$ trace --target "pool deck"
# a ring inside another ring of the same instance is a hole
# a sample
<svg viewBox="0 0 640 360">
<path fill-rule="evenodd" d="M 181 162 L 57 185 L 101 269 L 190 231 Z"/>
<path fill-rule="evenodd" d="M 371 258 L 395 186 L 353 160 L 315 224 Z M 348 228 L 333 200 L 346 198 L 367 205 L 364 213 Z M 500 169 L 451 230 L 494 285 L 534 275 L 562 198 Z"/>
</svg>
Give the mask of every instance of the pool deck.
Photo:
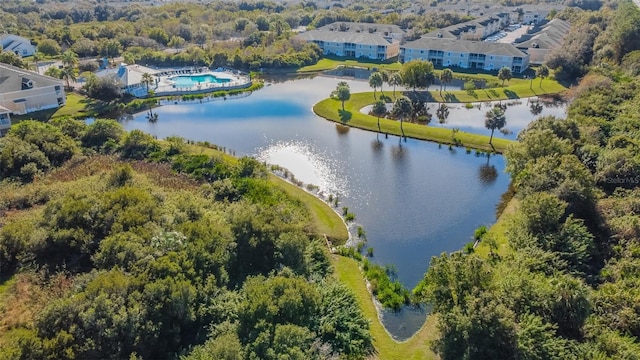
<svg viewBox="0 0 640 360">
<path fill-rule="evenodd" d="M 252 82 L 249 76 L 243 75 L 238 72 L 224 71 L 211 71 L 207 70 L 201 71 L 194 71 L 189 68 L 184 70 L 169 70 L 165 72 L 161 72 L 154 75 L 160 80 L 151 88 L 157 96 L 169 96 L 191 94 L 198 94 L 219 91 L 225 91 L 237 89 L 247 88 L 251 86 Z M 193 76 L 195 75 L 211 75 L 223 79 L 229 79 L 229 82 L 219 83 L 201 83 L 191 86 L 177 86 L 170 78 L 177 76 Z"/>
</svg>

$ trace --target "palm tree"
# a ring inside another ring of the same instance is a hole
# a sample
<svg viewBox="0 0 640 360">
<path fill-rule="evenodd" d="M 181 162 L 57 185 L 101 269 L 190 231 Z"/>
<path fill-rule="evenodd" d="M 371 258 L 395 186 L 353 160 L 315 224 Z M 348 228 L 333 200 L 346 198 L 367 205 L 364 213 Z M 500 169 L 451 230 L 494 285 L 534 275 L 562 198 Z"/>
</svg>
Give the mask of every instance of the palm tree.
<svg viewBox="0 0 640 360">
<path fill-rule="evenodd" d="M 148 95 L 149 95 L 150 87 L 153 83 L 154 85 L 154 80 L 152 75 L 148 73 L 143 73 L 141 79 L 141 83 L 146 86 L 147 94 Z"/>
<path fill-rule="evenodd" d="M 344 102 L 350 99 L 350 91 L 349 87 L 345 86 L 338 86 L 338 87 L 335 91 L 335 97 L 342 102 L 342 111 L 344 111 Z"/>
<path fill-rule="evenodd" d="M 376 90 L 379 86 L 381 88 L 383 81 L 382 75 L 378 72 L 375 72 L 370 75 L 369 80 L 369 84 L 374 90 L 374 99 L 376 99 Z"/>
<path fill-rule="evenodd" d="M 396 85 L 397 86 L 402 84 L 402 79 L 401 75 L 397 72 L 394 73 L 389 76 L 388 82 L 389 85 L 393 87 L 393 93 L 395 99 L 396 97 L 395 93 L 396 89 Z"/>
<path fill-rule="evenodd" d="M 545 65 L 541 65 L 536 71 L 536 76 L 539 77 L 540 77 L 540 87 L 542 86 L 542 82 L 544 78 L 549 76 L 549 68 Z"/>
<path fill-rule="evenodd" d="M 506 119 L 504 110 L 499 106 L 495 106 L 485 114 L 485 127 L 491 130 L 491 135 L 489 143 L 492 145 L 492 140 L 495 129 L 502 129 L 506 124 Z"/>
<path fill-rule="evenodd" d="M 402 136 L 403 138 L 405 135 L 403 129 L 403 120 L 407 117 L 412 113 L 412 106 L 411 102 L 408 98 L 403 96 L 403 97 L 398 98 L 395 102 L 393 107 L 392 112 L 396 118 L 400 119 L 400 125 Z"/>
<path fill-rule="evenodd" d="M 502 67 L 499 71 L 497 76 L 499 80 L 502 80 L 502 85 L 504 88 L 504 82 L 510 80 L 512 77 L 512 73 L 510 68 L 506 67 Z"/>
<path fill-rule="evenodd" d="M 61 61 L 62 61 L 63 66 L 70 67 L 76 67 L 79 63 L 78 55 L 74 52 L 71 50 L 66 50 L 62 55 Z"/>
<path fill-rule="evenodd" d="M 381 94 L 383 93 L 383 89 L 382 87 L 384 83 L 388 83 L 389 79 L 389 72 L 385 70 L 381 70 L 380 73 L 382 77 L 382 82 L 381 86 L 380 84 Z M 383 96 L 382 94 L 381 96 Z"/>
<path fill-rule="evenodd" d="M 439 81 L 440 79 L 440 96 L 442 93 L 443 84 L 445 87 L 445 92 L 446 90 L 446 84 L 452 81 L 453 79 L 453 72 L 449 69 L 448 68 L 443 70 L 440 74 Z"/>
<path fill-rule="evenodd" d="M 61 78 L 65 80 L 67 84 L 67 88 L 71 88 L 70 85 L 70 81 L 76 82 L 77 78 L 77 70 L 75 67 L 71 67 L 65 66 L 61 71 L 60 76 L 61 74 Z"/>
<path fill-rule="evenodd" d="M 379 131 L 381 130 L 380 127 L 380 117 L 385 115 L 387 111 L 386 104 L 381 100 L 377 100 L 374 104 L 372 108 L 372 114 L 377 117 L 377 122 Z"/>
</svg>

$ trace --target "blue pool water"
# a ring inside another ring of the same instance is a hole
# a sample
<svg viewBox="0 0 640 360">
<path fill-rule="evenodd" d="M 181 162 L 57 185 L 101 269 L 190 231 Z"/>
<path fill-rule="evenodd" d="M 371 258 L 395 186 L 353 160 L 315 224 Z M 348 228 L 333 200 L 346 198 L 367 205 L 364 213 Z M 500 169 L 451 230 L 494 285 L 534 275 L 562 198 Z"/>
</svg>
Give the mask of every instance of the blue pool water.
<svg viewBox="0 0 640 360">
<path fill-rule="evenodd" d="M 216 76 L 209 74 L 202 75 L 184 75 L 173 77 L 170 80 L 174 81 L 176 86 L 183 87 L 190 87 L 195 86 L 199 84 L 216 83 L 226 83 L 230 82 L 230 79 L 222 78 L 217 78 Z"/>
</svg>

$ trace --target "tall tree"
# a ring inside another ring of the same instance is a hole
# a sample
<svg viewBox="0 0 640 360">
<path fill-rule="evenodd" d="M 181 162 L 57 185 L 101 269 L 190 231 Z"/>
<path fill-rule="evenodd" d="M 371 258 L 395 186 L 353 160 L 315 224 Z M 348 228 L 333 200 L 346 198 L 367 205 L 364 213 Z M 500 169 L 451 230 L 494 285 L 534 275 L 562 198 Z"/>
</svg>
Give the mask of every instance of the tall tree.
<svg viewBox="0 0 640 360">
<path fill-rule="evenodd" d="M 146 86 L 147 94 L 149 94 L 150 88 L 150 86 L 154 84 L 154 79 L 152 75 L 148 73 L 143 73 L 141 79 L 141 83 Z"/>
<path fill-rule="evenodd" d="M 398 72 L 394 72 L 396 73 L 391 74 L 388 79 L 387 82 L 389 85 L 393 87 L 393 93 L 395 99 L 396 97 L 396 86 L 401 85 L 402 85 L 402 77 L 400 73 Z"/>
<path fill-rule="evenodd" d="M 446 84 L 447 84 L 453 80 L 453 71 L 447 68 L 441 72 L 439 77 L 440 83 L 440 95 L 442 92 L 443 84 L 446 92 Z"/>
<path fill-rule="evenodd" d="M 63 66 L 68 67 L 74 67 L 78 66 L 79 62 L 79 59 L 77 54 L 71 50 L 66 50 L 62 55 L 61 61 L 62 61 Z"/>
<path fill-rule="evenodd" d="M 541 65 L 536 71 L 536 76 L 540 78 L 540 86 L 541 88 L 542 84 L 543 79 L 549 76 L 549 70 L 547 66 L 545 65 Z"/>
<path fill-rule="evenodd" d="M 385 115 L 387 111 L 386 104 L 381 100 L 377 100 L 373 105 L 372 110 L 372 114 L 377 117 L 377 123 L 379 131 L 381 130 L 380 127 L 380 117 Z"/>
<path fill-rule="evenodd" d="M 67 88 L 71 88 L 70 83 L 71 81 L 76 82 L 77 78 L 78 71 L 76 67 L 65 66 L 61 71 L 60 75 L 62 79 L 66 80 Z"/>
<path fill-rule="evenodd" d="M 374 90 L 374 99 L 376 99 L 376 90 L 378 87 L 382 88 L 383 80 L 382 76 L 379 72 L 375 72 L 370 75 L 369 80 L 369 84 Z"/>
<path fill-rule="evenodd" d="M 350 99 L 350 89 L 346 82 L 340 82 L 337 87 L 332 94 L 332 97 L 342 102 L 342 109 L 344 112 L 344 102 Z"/>
<path fill-rule="evenodd" d="M 393 107 L 392 112 L 395 117 L 400 120 L 400 125 L 401 131 L 403 138 L 405 135 L 403 129 L 403 120 L 412 114 L 412 103 L 408 98 L 403 96 L 403 97 L 398 98 L 395 102 Z"/>
<path fill-rule="evenodd" d="M 485 127 L 491 131 L 491 135 L 490 139 L 489 144 L 492 144 L 492 140 L 494 133 L 495 129 L 502 129 L 506 124 L 506 119 L 504 110 L 499 106 L 495 106 L 485 114 Z"/>
<path fill-rule="evenodd" d="M 414 93 L 418 87 L 422 89 L 426 88 L 433 83 L 435 78 L 434 73 L 434 68 L 432 62 L 421 60 L 412 60 L 412 61 L 405 63 L 400 71 L 402 79 L 404 85 L 413 89 Z"/>
<path fill-rule="evenodd" d="M 512 78 L 512 73 L 510 68 L 506 67 L 503 67 L 499 70 L 498 75 L 498 79 L 502 80 L 502 86 L 504 86 L 504 83 Z"/>
</svg>

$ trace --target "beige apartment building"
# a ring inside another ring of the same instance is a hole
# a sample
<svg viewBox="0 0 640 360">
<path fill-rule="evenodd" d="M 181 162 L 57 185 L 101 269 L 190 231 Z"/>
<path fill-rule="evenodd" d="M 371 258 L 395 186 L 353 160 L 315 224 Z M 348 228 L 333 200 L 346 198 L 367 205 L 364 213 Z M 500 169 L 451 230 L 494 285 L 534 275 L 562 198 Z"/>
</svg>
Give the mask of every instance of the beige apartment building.
<svg viewBox="0 0 640 360">
<path fill-rule="evenodd" d="M 34 72 L 4 64 L 0 64 L 0 107 L 7 109 L 12 114 L 21 115 L 37 111 L 60 107 L 66 103 L 66 98 L 62 81 L 48 76 L 40 75 Z"/>
</svg>

